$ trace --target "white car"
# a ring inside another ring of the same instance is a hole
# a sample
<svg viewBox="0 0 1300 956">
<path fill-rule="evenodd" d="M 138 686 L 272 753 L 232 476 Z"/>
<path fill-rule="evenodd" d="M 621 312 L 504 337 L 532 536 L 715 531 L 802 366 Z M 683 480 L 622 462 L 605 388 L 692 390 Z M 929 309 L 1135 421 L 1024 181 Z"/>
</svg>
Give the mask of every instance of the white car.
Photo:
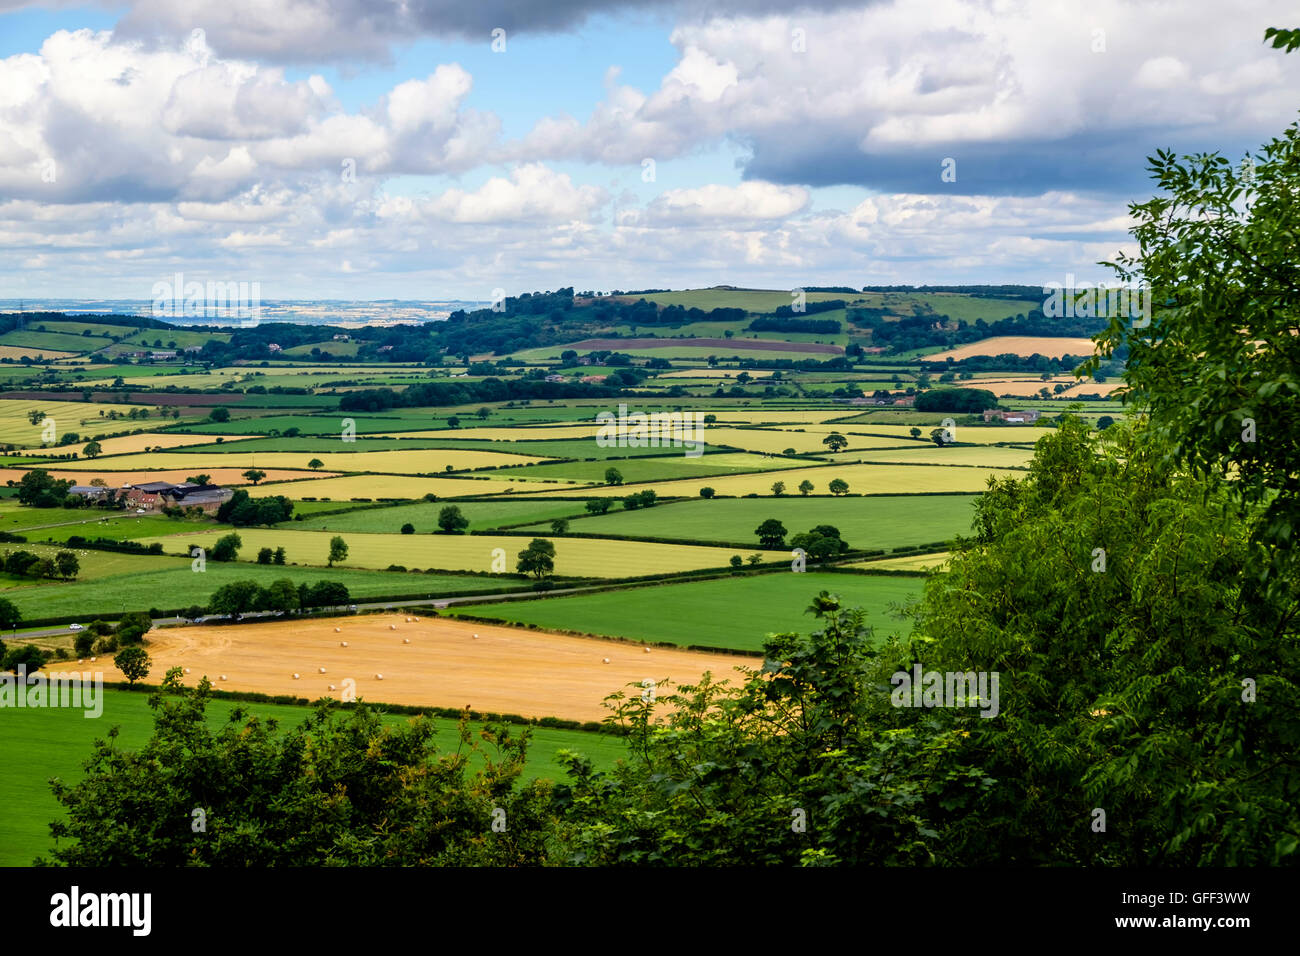
<svg viewBox="0 0 1300 956">
<path fill-rule="evenodd" d="M 146 513 L 146 509 L 141 508 L 137 508 L 136 510 L 136 514 L 144 514 Z"/>
<path fill-rule="evenodd" d="M 357 611 L 358 610 L 358 606 L 354 604 L 349 606 L 349 610 L 353 611 Z"/>
<path fill-rule="evenodd" d="M 71 631 L 80 631 L 84 629 L 83 625 L 77 623 L 73 623 L 68 626 Z"/>
</svg>

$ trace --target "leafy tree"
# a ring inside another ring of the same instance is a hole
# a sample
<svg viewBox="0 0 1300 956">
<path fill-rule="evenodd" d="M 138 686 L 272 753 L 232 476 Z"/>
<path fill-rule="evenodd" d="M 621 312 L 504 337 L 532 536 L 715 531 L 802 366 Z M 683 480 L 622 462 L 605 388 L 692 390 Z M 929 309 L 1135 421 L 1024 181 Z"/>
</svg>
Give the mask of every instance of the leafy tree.
<svg viewBox="0 0 1300 956">
<path fill-rule="evenodd" d="M 934 443 L 940 447 L 944 447 L 949 444 L 948 437 L 948 432 L 943 428 L 936 428 L 931 430 L 929 437 Z"/>
<path fill-rule="evenodd" d="M 72 580 L 78 576 L 80 569 L 79 559 L 73 551 L 67 550 L 61 550 L 56 553 L 54 560 L 59 575 L 66 580 Z"/>
<path fill-rule="evenodd" d="M 210 483 L 211 477 L 209 474 L 201 473 L 186 478 L 186 482 L 198 485 L 206 485 Z"/>
<path fill-rule="evenodd" d="M 703 422 L 706 424 L 712 424 L 716 422 L 717 418 L 716 414 L 709 413 L 704 415 Z"/>
<path fill-rule="evenodd" d="M 82 658 L 90 656 L 93 650 L 93 646 L 95 641 L 95 635 L 86 630 L 75 633 L 73 641 L 74 650 L 78 657 Z"/>
<path fill-rule="evenodd" d="M 258 564 L 265 565 L 270 565 L 273 559 L 273 550 L 268 547 L 262 547 L 259 551 L 256 559 Z"/>
<path fill-rule="evenodd" d="M 823 444 L 827 446 L 832 453 L 838 452 L 847 446 L 848 440 L 838 433 L 832 433 L 823 439 Z"/>
<path fill-rule="evenodd" d="M 228 409 L 224 407 L 219 406 L 213 408 L 209 415 L 209 419 L 214 422 L 221 423 L 229 422 L 230 417 L 230 413 Z"/>
<path fill-rule="evenodd" d="M 814 489 L 814 484 L 805 478 L 798 486 L 798 490 L 802 496 L 808 496 Z"/>
<path fill-rule="evenodd" d="M 621 499 L 625 510 L 633 510 L 639 508 L 642 503 L 642 500 L 639 494 L 632 494 Z"/>
<path fill-rule="evenodd" d="M 211 613 L 239 617 L 256 607 L 261 599 L 262 588 L 254 580 L 240 580 L 223 585 L 216 590 L 209 601 L 208 609 Z"/>
<path fill-rule="evenodd" d="M 323 467 L 323 462 L 318 458 L 313 457 L 308 463 L 308 467 L 313 470 L 318 470 Z"/>
<path fill-rule="evenodd" d="M 615 467 L 610 467 L 605 472 L 604 479 L 607 485 L 619 485 L 623 484 L 624 479 L 622 474 Z"/>
<path fill-rule="evenodd" d="M 919 438 L 922 434 L 922 429 L 918 427 L 914 426 L 909 429 L 909 433 L 911 437 L 915 438 Z"/>
<path fill-rule="evenodd" d="M 136 644 L 141 642 L 145 634 L 153 628 L 153 622 L 150 614 L 142 610 L 125 614 L 118 622 L 114 632 L 119 644 Z"/>
<path fill-rule="evenodd" d="M 54 793 L 63 811 L 51 830 L 57 839 L 52 861 L 65 866 L 211 867 L 424 866 L 536 866 L 548 862 L 557 835 L 549 783 L 522 778 L 531 731 L 489 724 L 480 734 L 465 717 L 448 752 L 440 751 L 434 721 L 424 716 L 394 724 L 363 703 L 343 711 L 319 705 L 297 726 L 286 730 L 239 707 L 225 721 L 212 720 L 206 709 L 212 693 L 206 678 L 194 688 L 184 688 L 179 667 L 171 669 L 150 702 L 155 714 L 153 736 L 135 751 L 124 750 L 119 739 L 99 740 L 76 784 L 54 782 Z M 207 810 L 207 831 L 199 834 L 176 824 L 176 807 Z M 494 833 L 493 821 L 505 819 L 505 830 Z"/>
<path fill-rule="evenodd" d="M 755 531 L 761 546 L 772 548 L 778 548 L 783 546 L 787 530 L 779 520 L 774 518 L 770 518 L 763 521 Z"/>
<path fill-rule="evenodd" d="M 31 425 L 35 426 L 40 425 L 43 420 L 46 416 L 44 412 L 39 410 L 34 409 L 27 412 L 27 417 Z"/>
<path fill-rule="evenodd" d="M 282 566 L 286 564 L 286 554 L 285 550 L 282 546 L 276 548 L 273 555 L 273 559 L 272 564 Z"/>
<path fill-rule="evenodd" d="M 468 526 L 469 520 L 457 505 L 448 505 L 441 509 L 438 516 L 437 523 L 444 534 L 462 534 Z"/>
<path fill-rule="evenodd" d="M 704 499 L 710 499 L 714 497 L 715 493 L 715 489 L 706 486 L 700 489 L 699 496 Z"/>
<path fill-rule="evenodd" d="M 552 532 L 556 534 L 563 534 L 567 532 L 569 525 L 568 519 L 562 518 L 552 519 L 550 524 Z"/>
<path fill-rule="evenodd" d="M 480 421 L 485 420 L 490 417 L 491 411 L 488 407 L 480 407 L 476 414 Z"/>
<path fill-rule="evenodd" d="M 535 538 L 530 542 L 529 546 L 518 554 L 517 571 L 522 574 L 531 574 L 539 581 L 553 572 L 556 551 L 553 543 L 546 539 Z"/>
<path fill-rule="evenodd" d="M 332 536 L 330 543 L 327 566 L 331 567 L 336 561 L 341 562 L 347 559 L 348 553 L 348 547 L 342 536 Z"/>
<path fill-rule="evenodd" d="M 238 534 L 233 532 L 222 537 L 217 540 L 208 556 L 213 560 L 222 562 L 235 561 L 239 550 L 242 546 L 242 540 Z"/>
<path fill-rule="evenodd" d="M 645 489 L 639 493 L 642 506 L 648 508 L 657 505 L 657 492 L 653 489 Z"/>
<path fill-rule="evenodd" d="M 453 415 L 448 418 L 447 421 L 450 428 L 454 429 L 459 427 L 460 421 L 458 416 Z"/>
<path fill-rule="evenodd" d="M 34 469 L 25 473 L 19 483 L 17 497 L 20 504 L 42 508 L 61 507 L 68 491 L 73 481 L 55 479 L 44 469 Z"/>
<path fill-rule="evenodd" d="M 266 477 L 266 472 L 258 469 L 253 468 L 242 472 L 242 476 L 256 486 L 262 479 Z"/>
<path fill-rule="evenodd" d="M 828 488 L 833 495 L 841 495 L 846 494 L 849 490 L 849 486 L 847 482 L 841 479 L 837 478 L 829 481 Z"/>
<path fill-rule="evenodd" d="M 347 603 L 350 596 L 348 588 L 340 582 L 320 581 L 310 587 L 305 594 L 306 600 L 301 600 L 304 596 L 303 587 L 299 589 L 301 603 L 305 606 L 327 607 L 343 605 Z"/>
<path fill-rule="evenodd" d="M 1098 430 L 1103 431 L 1114 424 L 1114 417 L 1107 415 L 1102 415 L 1097 420 L 1096 426 Z"/>
<path fill-rule="evenodd" d="M 834 556 L 848 550 L 848 545 L 841 538 L 837 528 L 827 525 L 818 525 L 808 532 L 793 536 L 789 545 L 793 548 L 801 548 L 810 556 L 816 559 L 822 559 Z"/>
<path fill-rule="evenodd" d="M 16 605 L 7 598 L 0 597 L 0 631 L 5 630 L 15 630 L 18 624 L 21 623 L 22 616 Z"/>
<path fill-rule="evenodd" d="M 92 440 L 83 447 L 82 454 L 89 459 L 94 459 L 103 453 L 102 445 L 97 441 Z"/>
<path fill-rule="evenodd" d="M 750 555 L 746 559 L 751 566 L 755 566 L 761 564 L 763 560 L 763 555 L 755 553 Z"/>
<path fill-rule="evenodd" d="M 414 534 L 415 530 L 414 525 L 408 522 L 403 524 L 400 529 L 400 534 L 407 535 Z"/>
<path fill-rule="evenodd" d="M 140 645 L 133 645 L 124 648 L 117 653 L 114 658 L 114 663 L 131 684 L 147 676 L 152 662 L 146 651 Z"/>
<path fill-rule="evenodd" d="M 786 486 L 782 480 L 772 483 L 771 490 L 774 496 L 784 496 Z"/>
<path fill-rule="evenodd" d="M 612 500 L 608 498 L 593 498 L 586 501 L 585 506 L 585 510 L 592 514 L 603 514 L 609 511 L 612 504 Z"/>
<path fill-rule="evenodd" d="M 301 604 L 297 587 L 289 579 L 277 579 L 267 586 L 260 596 L 260 602 L 259 609 L 268 611 L 287 612 L 297 610 Z"/>
<path fill-rule="evenodd" d="M 1185 866 L 1277 865 L 1297 859 L 1294 799 L 1300 776 L 1292 758 L 1300 735 L 1300 712 L 1279 702 L 1295 699 L 1300 662 L 1294 573 L 1279 590 L 1258 587 L 1259 574 L 1274 558 L 1253 540 L 1271 505 L 1239 507 L 1235 474 L 1193 474 L 1161 443 L 1159 427 L 1116 425 L 1099 434 L 1071 415 L 1041 438 L 1026 477 L 994 481 L 976 503 L 975 537 L 953 549 L 946 574 L 929 579 L 915 619 L 911 651 L 899 658 L 936 670 L 997 670 L 1003 674 L 1000 709 L 1010 720 L 974 720 L 955 767 L 977 768 L 994 782 L 977 807 L 978 827 L 952 827 L 950 850 L 970 862 Z M 1124 840 L 1102 844 L 1084 822 L 1098 806 L 1123 806 Z"/>
<path fill-rule="evenodd" d="M 0 664 L 0 670 L 17 673 L 19 668 L 25 666 L 27 674 L 31 674 L 44 667 L 48 659 L 48 655 L 35 646 L 29 643 L 5 652 L 3 660 Z"/>
</svg>

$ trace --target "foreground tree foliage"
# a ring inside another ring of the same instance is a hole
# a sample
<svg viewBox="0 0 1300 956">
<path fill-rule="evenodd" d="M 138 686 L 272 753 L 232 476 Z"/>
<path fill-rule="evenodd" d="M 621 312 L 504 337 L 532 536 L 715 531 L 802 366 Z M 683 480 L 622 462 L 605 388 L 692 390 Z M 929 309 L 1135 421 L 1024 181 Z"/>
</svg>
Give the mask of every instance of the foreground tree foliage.
<svg viewBox="0 0 1300 956">
<path fill-rule="evenodd" d="M 1254 521 L 1242 515 L 1227 483 L 1178 471 L 1142 431 L 1114 425 L 1096 440 L 1082 422 L 1067 417 L 1056 432 L 1042 437 L 1028 478 L 995 482 L 977 504 L 976 537 L 953 551 L 948 573 L 929 580 L 911 639 L 913 651 L 928 669 L 1001 672 L 1001 715 L 974 722 L 963 759 L 997 779 L 976 813 L 947 827 L 948 843 L 966 863 L 1089 863 L 1137 865 L 1234 865 L 1294 863 L 1300 838 L 1300 713 L 1297 709 L 1297 580 L 1266 592 L 1251 575 L 1261 556 L 1251 542 Z M 1092 829 L 1098 808 L 1106 813 L 1105 833 Z"/>
<path fill-rule="evenodd" d="M 212 730 L 204 711 L 211 692 L 205 678 L 195 689 L 181 686 L 179 669 L 173 669 L 150 702 L 156 713 L 154 736 L 135 754 L 115 748 L 116 729 L 96 745 L 82 781 L 72 787 L 55 780 L 53 789 L 69 818 L 50 827 L 58 842 L 52 861 L 71 866 L 285 866 L 531 865 L 544 862 L 550 800 L 546 784 L 519 782 L 528 740 L 496 727 L 482 731 L 485 748 L 474 741 L 466 720 L 460 724 L 460 743 L 453 753 L 438 754 L 429 718 L 417 718 L 397 727 L 383 724 L 375 711 L 361 704 L 346 713 L 320 706 L 298 727 L 282 732 L 275 720 L 264 720 L 236 708 L 225 725 Z"/>
</svg>

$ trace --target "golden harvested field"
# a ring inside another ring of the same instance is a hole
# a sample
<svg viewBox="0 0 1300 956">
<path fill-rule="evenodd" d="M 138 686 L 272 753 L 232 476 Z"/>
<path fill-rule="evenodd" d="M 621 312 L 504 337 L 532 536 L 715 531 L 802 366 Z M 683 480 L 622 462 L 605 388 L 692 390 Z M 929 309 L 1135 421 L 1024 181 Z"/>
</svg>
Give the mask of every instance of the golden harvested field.
<svg viewBox="0 0 1300 956">
<path fill-rule="evenodd" d="M 1095 346 L 1091 339 L 1084 337 L 1065 338 L 1022 336 L 1000 336 L 966 344 L 951 350 L 924 356 L 926 362 L 945 361 L 950 357 L 957 361 L 974 356 L 1013 354 L 1027 357 L 1035 353 L 1048 357 L 1059 357 L 1065 355 L 1092 356 Z"/>
<path fill-rule="evenodd" d="M 264 483 L 256 488 L 247 489 L 252 496 L 281 495 L 297 498 L 309 496 L 336 501 L 347 501 L 355 498 L 380 499 L 417 499 L 431 493 L 443 498 L 498 495 L 525 489 L 536 490 L 537 484 L 498 478 L 425 478 L 397 475 L 356 475 L 339 477 L 322 477 L 306 482 L 295 482 L 289 485 Z M 295 472 L 289 477 L 307 477 L 303 472 Z"/>
<path fill-rule="evenodd" d="M 102 404 L 62 401 L 39 401 L 20 399 L 0 400 L 0 441 L 21 446 L 39 445 L 42 441 L 43 424 L 33 425 L 28 418 L 29 412 L 38 411 L 55 422 L 56 438 L 70 431 L 83 432 L 87 424 L 106 425 L 115 424 L 100 416 L 99 412 L 117 411 L 121 414 L 128 414 L 135 406 L 120 404 Z M 148 428 L 152 422 L 155 427 L 172 422 L 156 417 L 139 422 L 135 427 Z"/>
<path fill-rule="evenodd" d="M 308 462 L 316 458 L 324 463 L 323 471 L 335 472 L 368 471 L 395 474 L 442 473 L 448 465 L 457 470 L 510 465 L 522 465 L 548 460 L 537 457 L 485 451 L 436 449 L 357 452 L 265 452 L 239 451 L 236 445 L 228 451 L 206 453 L 164 452 L 122 456 L 113 459 L 110 466 L 124 469 L 148 467 L 197 469 L 207 471 L 214 467 L 273 469 L 301 469 L 308 472 Z M 98 467 L 94 462 L 78 461 L 65 465 L 73 471 Z"/>
<path fill-rule="evenodd" d="M 661 373 L 656 378 L 667 379 L 678 378 L 734 380 L 739 373 L 739 370 L 727 369 L 702 368 L 698 369 L 679 369 Z M 757 380 L 771 378 L 773 372 L 761 370 L 749 370 L 752 379 Z"/>
<path fill-rule="evenodd" d="M 708 670 L 720 681 L 735 677 L 737 665 L 756 666 L 754 659 L 656 647 L 647 652 L 640 644 L 550 634 L 523 629 L 429 617 L 385 614 L 231 625 L 157 629 L 150 632 L 146 649 L 153 661 L 152 674 L 160 676 L 172 667 L 190 668 L 184 682 L 193 685 L 205 674 L 218 689 L 341 699 L 345 680 L 354 680 L 356 697 L 367 701 L 418 706 L 465 707 L 492 712 L 589 721 L 601 721 L 609 712 L 601 705 L 605 696 L 635 683 L 639 694 L 642 680 L 694 684 Z M 109 681 L 124 680 L 109 657 L 99 657 L 95 665 Z"/>
<path fill-rule="evenodd" d="M 1000 467 L 1022 467 L 1028 464 L 1034 453 L 1032 448 L 994 446 L 952 447 L 942 448 L 932 443 L 911 448 L 870 449 L 859 452 L 843 452 L 833 456 L 838 461 L 856 461 L 885 462 L 902 464 L 969 465 Z"/>
<path fill-rule="evenodd" d="M 248 491 L 254 489 L 241 474 L 242 469 L 225 468 L 162 469 L 154 471 L 111 471 L 107 463 L 98 469 L 70 470 L 61 467 L 45 468 L 56 479 L 73 481 L 78 484 L 87 485 L 96 477 L 103 478 L 111 489 L 127 484 L 135 484 L 159 481 L 181 483 L 189 476 L 201 472 L 209 475 L 211 483 L 228 486 L 248 485 Z M 274 470 L 267 469 L 267 481 L 288 481 L 295 478 L 305 478 L 316 474 L 304 471 Z M 26 472 L 22 469 L 0 468 L 0 482 L 8 480 L 20 481 Z M 297 492 L 285 491 L 286 485 L 278 485 L 278 490 L 269 493 L 297 497 L 301 496 L 305 484 L 294 484 Z"/>
<path fill-rule="evenodd" d="M 235 436 L 231 435 L 221 436 L 162 432 L 158 433 L 145 432 L 137 435 L 127 435 L 100 440 L 103 455 L 125 455 L 142 452 L 144 448 L 164 447 L 169 448 L 208 444 L 216 441 L 218 436 L 230 441 L 250 438 L 254 436 L 243 435 Z M 31 448 L 23 453 L 27 454 L 38 454 L 49 449 Z M 79 454 L 89 439 L 72 447 Z M 69 467 L 79 467 L 86 462 L 80 461 L 75 463 L 69 463 Z"/>
<path fill-rule="evenodd" d="M 815 483 L 813 494 L 828 494 L 828 482 L 838 477 L 848 483 L 850 494 L 904 494 L 912 492 L 958 492 L 985 491 L 988 475 L 1021 477 L 1023 473 L 997 468 L 950 468 L 916 465 L 822 465 L 750 475 L 716 476 L 707 478 L 626 484 L 622 486 L 596 486 L 582 490 L 581 495 L 593 497 L 623 496 L 652 487 L 660 497 L 698 497 L 700 486 L 713 487 L 717 495 L 739 497 L 751 493 L 766 497 L 772 495 L 771 486 L 776 481 L 785 482 L 787 496 L 798 496 L 797 485 L 805 479 Z M 572 490 L 560 490 L 527 497 L 546 497 L 575 494 Z"/>
<path fill-rule="evenodd" d="M 7 358 L 18 360 L 25 358 L 34 359 L 40 357 L 52 361 L 68 358 L 78 353 L 8 345 L 0 345 L 0 358 Z"/>
<path fill-rule="evenodd" d="M 348 557 L 336 566 L 384 570 L 394 564 L 421 570 L 428 568 L 491 572 L 497 548 L 505 552 L 505 572 L 515 573 L 518 553 L 527 547 L 531 539 L 525 536 L 455 535 L 406 535 L 347 532 L 341 534 L 349 548 Z M 551 537 L 556 549 L 555 574 L 588 577 L 624 577 L 726 566 L 736 549 L 617 540 Z M 237 530 L 243 544 L 239 555 L 250 561 L 262 547 L 284 547 L 289 563 L 326 566 L 332 536 L 339 532 L 241 528 Z M 208 548 L 229 529 L 140 539 L 147 543 L 160 540 L 168 553 L 187 554 L 192 544 Z"/>
<path fill-rule="evenodd" d="M 938 567 L 946 563 L 950 552 L 939 552 L 935 553 L 883 559 L 871 561 L 856 562 L 843 566 L 848 567 L 888 570 L 899 570 L 920 571 Z"/>
</svg>

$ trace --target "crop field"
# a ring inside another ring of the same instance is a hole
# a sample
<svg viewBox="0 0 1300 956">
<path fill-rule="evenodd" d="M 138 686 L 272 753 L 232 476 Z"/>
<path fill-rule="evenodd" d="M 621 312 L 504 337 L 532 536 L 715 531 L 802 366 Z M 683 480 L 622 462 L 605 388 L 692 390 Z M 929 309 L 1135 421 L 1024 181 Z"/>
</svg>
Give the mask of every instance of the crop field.
<svg viewBox="0 0 1300 956">
<path fill-rule="evenodd" d="M 516 480 L 509 481 L 485 476 L 450 478 L 427 478 L 397 475 L 357 475 L 337 477 L 312 477 L 305 471 L 284 474 L 291 478 L 306 478 L 308 481 L 293 481 L 268 484 L 269 478 L 261 484 L 247 489 L 252 496 L 283 495 L 293 498 L 307 497 L 326 498 L 336 501 L 416 500 L 432 494 L 439 498 L 480 497 L 537 489 L 528 483 Z"/>
<path fill-rule="evenodd" d="M 616 510 L 603 516 L 587 517 L 572 521 L 569 530 L 576 533 L 678 538 L 722 542 L 753 548 L 757 545 L 756 527 L 770 517 L 780 520 L 791 536 L 825 523 L 838 529 L 843 540 L 856 549 L 879 549 L 934 542 L 969 533 L 976 495 L 905 495 L 863 498 L 803 497 L 794 492 L 781 498 L 689 500 L 632 511 Z M 541 532 L 549 527 L 541 523 L 519 529 Z"/>
<path fill-rule="evenodd" d="M 71 480 L 78 484 L 88 484 L 96 478 L 105 480 L 108 487 L 119 488 L 124 485 L 160 481 L 180 483 L 199 471 L 208 474 L 212 483 L 229 486 L 246 485 L 249 481 L 241 475 L 246 468 L 212 467 L 213 462 L 197 462 L 194 468 L 123 471 L 113 470 L 113 463 L 122 459 L 108 459 L 99 463 L 83 461 L 61 462 L 40 467 L 59 480 Z M 267 482 L 282 482 L 298 478 L 309 478 L 322 473 L 279 469 L 265 469 Z M 0 467 L 0 483 L 9 480 L 20 481 L 26 471 Z M 324 473 L 325 478 L 332 473 Z"/>
<path fill-rule="evenodd" d="M 887 558 L 851 563 L 844 567 L 883 570 L 915 571 L 919 572 L 941 567 L 945 564 L 949 556 L 948 551 L 907 556 Z"/>
<path fill-rule="evenodd" d="M 1015 476 L 1019 473 L 996 468 L 946 468 L 937 466 L 884 464 L 878 465 L 847 464 L 834 466 L 821 465 L 749 475 L 721 476 L 708 479 L 706 484 L 720 496 L 773 495 L 772 486 L 777 480 L 785 484 L 785 495 L 798 494 L 797 485 L 805 480 L 813 482 L 813 494 L 828 494 L 830 480 L 839 479 L 848 483 L 848 494 L 960 493 L 985 490 L 987 476 Z M 702 481 L 679 481 L 628 484 L 623 486 L 594 486 L 582 493 L 593 497 L 624 496 L 652 487 L 659 497 L 697 497 Z M 557 492 L 545 491 L 539 495 L 572 494 L 571 489 Z"/>
<path fill-rule="evenodd" d="M 48 331 L 44 332 L 27 329 L 7 332 L 0 336 L 0 344 L 37 349 L 38 350 L 50 349 L 74 353 L 85 353 L 112 344 L 112 340 L 105 337 L 74 335 Z"/>
<path fill-rule="evenodd" d="M 40 412 L 55 422 L 56 438 L 69 431 L 83 432 L 87 425 L 107 429 L 118 424 L 100 416 L 115 410 L 121 415 L 127 415 L 135 407 L 124 404 L 102 404 L 60 401 L 36 401 L 24 399 L 2 399 L 0 403 L 0 442 L 12 443 L 24 448 L 41 443 L 44 424 L 33 424 L 28 417 L 32 412 Z M 162 419 L 150 419 L 132 426 L 147 428 L 150 421 L 161 427 Z"/>
<path fill-rule="evenodd" d="M 839 595 L 846 605 L 866 608 L 877 639 L 909 632 L 910 628 L 891 614 L 894 608 L 913 601 L 920 594 L 921 578 L 818 573 L 811 570 L 804 573 L 778 572 L 626 589 L 537 600 L 458 606 L 450 614 L 466 614 L 507 622 L 648 641 L 761 652 L 765 635 L 789 631 L 808 632 L 813 619 L 803 611 L 822 589 Z"/>
<path fill-rule="evenodd" d="M 329 530 L 335 533 L 360 532 L 397 534 L 405 523 L 412 523 L 417 534 L 430 534 L 437 530 L 437 518 L 441 510 L 448 505 L 444 502 L 420 503 L 367 509 L 307 519 L 293 524 L 294 530 Z M 539 526 L 549 532 L 549 520 L 586 514 L 582 501 L 500 499 L 496 500 L 457 502 L 457 506 L 469 521 L 468 531 L 488 530 L 506 524 L 514 525 L 529 521 L 546 522 Z"/>
<path fill-rule="evenodd" d="M 13 709 L 0 722 L 0 750 L 7 758 L 0 762 L 0 805 L 6 809 L 0 822 L 0 867 L 27 866 L 39 855 L 47 855 L 54 845 L 47 824 L 64 816 L 47 782 L 56 777 L 73 784 L 83 776 L 83 760 L 89 755 L 95 738 L 105 738 L 109 727 L 118 727 L 117 746 L 133 750 L 143 745 L 153 732 L 155 712 L 148 706 L 149 693 L 104 688 L 101 717 L 87 720 L 82 711 L 70 708 Z M 609 768 L 626 750 L 621 738 L 597 733 L 533 726 L 524 777 L 564 780 L 563 768 L 556 758 L 558 750 L 569 749 L 589 757 L 599 769 Z M 213 699 L 207 705 L 208 726 L 214 731 L 229 721 L 231 713 L 237 706 L 260 718 L 277 720 L 285 731 L 300 724 L 309 713 L 306 706 Z M 454 752 L 460 744 L 456 720 L 435 717 L 435 741 L 441 753 Z M 398 714 L 385 714 L 383 723 L 397 727 L 414 718 Z M 53 666 L 55 672 L 85 672 L 70 661 Z M 471 723 L 476 740 L 482 723 Z M 473 766 L 481 766 L 481 757 L 474 757 Z"/>
<path fill-rule="evenodd" d="M 601 702 L 607 695 L 647 680 L 693 684 L 706 670 L 725 681 L 744 660 L 737 657 L 655 647 L 648 654 L 641 646 L 423 616 L 417 622 L 399 614 L 367 615 L 151 631 L 149 652 L 160 674 L 175 666 L 191 668 L 191 677 L 207 675 L 219 689 L 317 697 L 333 696 L 328 686 L 352 677 L 358 699 L 417 706 L 468 707 L 476 710 L 597 722 L 608 713 Z M 105 680 L 122 680 L 110 662 L 104 668 Z"/>
<path fill-rule="evenodd" d="M 965 466 L 984 466 L 1013 468 L 1026 467 L 1034 454 L 1032 446 L 1022 447 L 1012 447 L 981 445 L 940 447 L 931 443 L 928 447 L 875 449 L 858 452 L 845 452 L 834 456 L 837 461 L 856 460 L 871 462 Z"/>
<path fill-rule="evenodd" d="M 1034 443 L 1046 432 L 1032 425 L 963 425 L 955 428 L 955 435 L 961 444 Z M 837 430 L 852 442 L 853 436 L 859 434 L 910 439 L 910 425 L 866 422 L 860 423 L 844 423 L 833 425 L 808 425 L 805 430 L 826 433 Z M 929 429 L 940 426 L 943 416 L 935 414 L 924 425 L 917 425 L 922 431 L 922 440 L 928 440 Z"/>
<path fill-rule="evenodd" d="M 401 573 L 342 568 L 262 565 L 247 561 L 228 563 L 207 561 L 203 573 L 194 572 L 190 558 L 171 556 L 147 556 L 98 551 L 77 551 L 84 569 L 76 581 L 33 583 L 6 578 L 0 595 L 15 603 L 25 619 L 94 614 L 115 620 L 124 610 L 171 609 L 206 604 L 218 588 L 234 581 L 254 580 L 264 587 L 277 579 L 288 579 L 296 585 L 332 580 L 348 587 L 353 601 L 398 595 L 416 599 L 493 591 L 518 579 L 503 580 L 484 576 Z M 11 546 L 43 554 L 52 554 L 57 547 L 31 544 Z M 247 542 L 244 553 L 255 558 L 256 548 L 249 554 Z"/>
<path fill-rule="evenodd" d="M 638 457 L 624 461 L 566 462 L 499 469 L 497 475 L 528 480 L 555 479 L 603 484 L 606 471 L 612 467 L 628 482 L 664 480 L 748 473 L 789 466 L 784 460 L 741 453 L 721 453 L 691 457 L 679 450 L 664 457 Z"/>
<path fill-rule="evenodd" d="M 100 439 L 98 441 L 102 449 L 101 456 L 127 455 L 143 452 L 148 449 L 183 447 L 209 441 L 210 437 L 182 433 L 164 432 L 141 432 L 143 433 Z M 79 442 L 73 447 L 79 454 L 89 440 L 89 435 L 83 435 L 83 441 Z M 43 450 L 39 448 L 28 448 L 25 453 L 38 454 Z M 66 449 L 47 449 L 46 451 L 64 452 Z M 221 447 L 213 444 L 214 449 Z M 227 439 L 233 436 L 221 436 Z"/>
<path fill-rule="evenodd" d="M 950 356 L 955 362 L 975 356 L 993 356 L 1003 354 L 1014 354 L 1026 357 L 1036 353 L 1048 357 L 1060 357 L 1067 354 L 1081 357 L 1092 356 L 1096 346 L 1090 338 L 1013 336 L 996 336 L 987 339 L 965 344 L 953 349 L 926 355 L 926 361 L 946 361 Z"/>
<path fill-rule="evenodd" d="M 491 572 L 496 548 L 505 552 L 505 574 L 515 574 L 518 554 L 528 546 L 530 537 L 513 536 L 420 534 L 416 535 L 375 534 L 355 532 L 344 536 L 350 552 L 342 565 L 357 568 L 385 569 L 395 564 L 408 568 Z M 631 541 L 555 538 L 555 574 L 566 576 L 612 578 L 725 567 L 733 552 L 716 548 Z M 244 528 L 238 532 L 244 544 L 239 557 L 248 560 L 262 547 L 285 547 L 288 562 L 304 565 L 326 566 L 334 530 L 325 516 L 318 531 L 289 530 L 287 526 L 271 529 Z M 141 540 L 145 545 L 160 540 L 168 553 L 186 554 L 194 544 L 209 549 L 222 532 L 204 531 Z"/>
<path fill-rule="evenodd" d="M 47 361 L 55 361 L 71 357 L 77 353 L 10 345 L 0 345 L 0 358 L 6 358 L 20 360 L 24 358 L 33 359 L 43 359 Z"/>
<path fill-rule="evenodd" d="M 317 454 L 243 451 L 235 443 L 219 457 L 221 467 L 246 469 L 255 467 L 267 471 L 297 469 L 307 471 L 312 458 L 323 461 L 323 472 L 369 472 L 393 474 L 424 474 L 441 473 L 447 470 L 463 470 L 524 464 L 542 460 L 501 453 L 442 449 L 371 452 L 349 452 L 341 441 L 342 450 Z M 88 461 L 70 462 L 62 467 L 69 470 L 94 470 L 100 468 L 127 470 L 147 468 L 156 469 L 206 470 L 219 462 L 210 454 L 197 454 L 189 452 L 152 452 Z"/>
</svg>

